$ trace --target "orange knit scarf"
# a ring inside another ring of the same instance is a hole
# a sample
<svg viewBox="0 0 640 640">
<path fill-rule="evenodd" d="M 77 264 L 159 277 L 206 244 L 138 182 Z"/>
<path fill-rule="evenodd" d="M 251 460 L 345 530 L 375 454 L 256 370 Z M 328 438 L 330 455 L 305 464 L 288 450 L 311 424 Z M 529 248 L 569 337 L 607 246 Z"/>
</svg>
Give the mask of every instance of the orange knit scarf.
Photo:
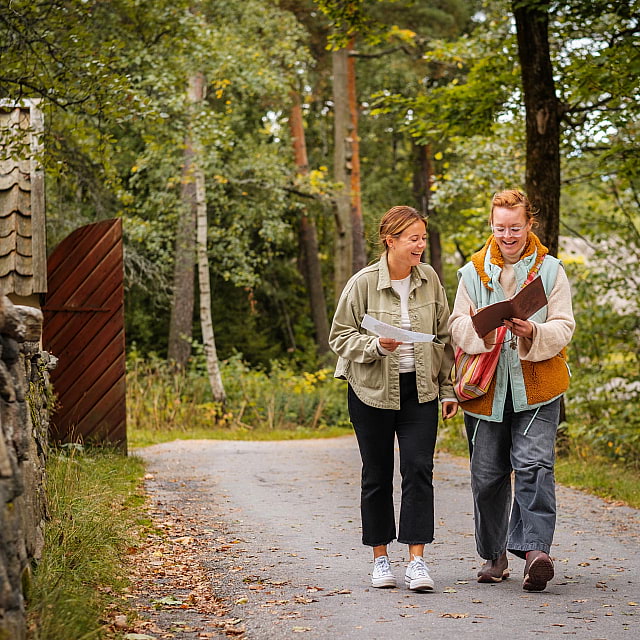
<svg viewBox="0 0 640 640">
<path fill-rule="evenodd" d="M 490 278 L 484 269 L 484 265 L 487 252 L 490 251 L 490 262 L 502 268 L 504 267 L 504 259 L 495 238 L 493 235 L 490 235 L 483 248 L 479 251 L 472 255 L 470 260 L 473 264 L 482 282 L 487 289 L 491 291 L 494 289 L 489 285 Z M 548 249 L 541 243 L 539 239 L 533 232 L 529 232 L 525 246 L 522 254 L 521 259 L 529 256 L 537 251 L 536 260 L 529 272 L 538 270 L 545 255 L 548 254 Z"/>
</svg>

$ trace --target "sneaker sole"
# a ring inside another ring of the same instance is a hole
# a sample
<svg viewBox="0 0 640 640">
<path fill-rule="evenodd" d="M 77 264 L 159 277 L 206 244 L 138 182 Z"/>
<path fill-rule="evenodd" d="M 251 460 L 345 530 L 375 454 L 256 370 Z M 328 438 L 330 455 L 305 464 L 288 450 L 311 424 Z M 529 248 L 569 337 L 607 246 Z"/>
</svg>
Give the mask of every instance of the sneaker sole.
<svg viewBox="0 0 640 640">
<path fill-rule="evenodd" d="M 545 589 L 548 583 L 554 576 L 554 570 L 552 561 L 550 559 L 540 558 L 535 558 L 530 566 L 528 574 L 525 575 L 523 583 L 523 589 L 529 591 L 541 591 Z"/>
<path fill-rule="evenodd" d="M 393 588 L 397 586 L 397 582 L 396 582 L 395 578 L 387 577 L 389 578 L 384 578 L 372 579 L 372 586 L 375 588 Z"/>
<path fill-rule="evenodd" d="M 422 579 L 410 580 L 405 579 L 405 584 L 408 589 L 414 591 L 432 591 L 434 588 L 434 584 L 432 580 Z"/>
</svg>

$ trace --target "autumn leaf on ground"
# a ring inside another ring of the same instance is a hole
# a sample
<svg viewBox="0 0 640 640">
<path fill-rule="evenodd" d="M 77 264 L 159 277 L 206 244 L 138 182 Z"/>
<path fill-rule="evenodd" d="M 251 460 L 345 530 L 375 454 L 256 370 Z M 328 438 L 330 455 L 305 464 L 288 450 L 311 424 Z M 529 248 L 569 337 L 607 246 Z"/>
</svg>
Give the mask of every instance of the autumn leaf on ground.
<svg viewBox="0 0 640 640">
<path fill-rule="evenodd" d="M 152 600 L 152 605 L 163 606 L 179 606 L 183 604 L 183 601 L 178 599 L 173 596 L 166 596 L 159 599 Z"/>
</svg>

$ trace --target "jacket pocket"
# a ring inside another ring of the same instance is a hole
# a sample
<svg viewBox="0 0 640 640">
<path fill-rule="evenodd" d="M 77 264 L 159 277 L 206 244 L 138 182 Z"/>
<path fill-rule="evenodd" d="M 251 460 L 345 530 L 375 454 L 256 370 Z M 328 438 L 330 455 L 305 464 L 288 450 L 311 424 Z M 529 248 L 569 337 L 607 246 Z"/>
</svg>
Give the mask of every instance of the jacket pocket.
<svg viewBox="0 0 640 640">
<path fill-rule="evenodd" d="M 387 358 L 366 363 L 350 362 L 351 378 L 361 387 L 378 390 L 382 389 L 384 385 L 384 381 L 387 374 L 385 366 Z"/>
</svg>

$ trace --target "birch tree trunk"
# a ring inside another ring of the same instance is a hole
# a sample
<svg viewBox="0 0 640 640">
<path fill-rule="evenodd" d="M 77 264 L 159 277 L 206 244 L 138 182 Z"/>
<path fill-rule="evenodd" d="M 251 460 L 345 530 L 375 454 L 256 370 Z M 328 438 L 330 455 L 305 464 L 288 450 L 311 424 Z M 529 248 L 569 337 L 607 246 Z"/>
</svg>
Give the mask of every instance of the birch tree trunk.
<svg viewBox="0 0 640 640">
<path fill-rule="evenodd" d="M 334 266 L 334 297 L 337 301 L 347 281 L 352 274 L 353 256 L 353 242 L 350 191 L 351 180 L 350 175 L 351 159 L 348 155 L 347 142 L 350 120 L 348 92 L 347 49 L 343 48 L 332 52 L 334 119 L 334 181 L 342 185 L 341 189 L 336 193 L 334 209 L 335 219 Z"/>
<path fill-rule="evenodd" d="M 319 254 L 316 227 L 313 219 L 308 216 L 305 210 L 300 218 L 299 235 L 302 256 L 300 261 L 302 273 L 306 283 L 310 307 L 315 330 L 318 354 L 323 355 L 329 352 L 328 338 L 329 330 L 325 298 Z M 297 174 L 308 175 L 308 161 L 305 134 L 299 95 L 295 91 L 292 95 L 292 106 L 289 120 L 292 136 Z"/>
<path fill-rule="evenodd" d="M 196 238 L 201 328 L 209 380 L 214 400 L 223 404 L 226 396 L 219 367 L 213 327 L 211 308 L 211 295 L 209 265 L 207 246 L 208 226 L 207 221 L 206 188 L 204 172 L 197 166 L 195 170 L 196 188 L 197 218 L 197 233 Z"/>
<path fill-rule="evenodd" d="M 526 116 L 526 164 L 525 187 L 532 204 L 539 212 L 537 233 L 552 255 L 557 255 L 559 228 L 560 188 L 560 102 L 556 95 L 548 37 L 548 1 L 530 0 L 527 4 L 517 0 L 512 3 L 516 23 L 518 46 Z"/>
<path fill-rule="evenodd" d="M 191 136 L 188 142 L 190 179 L 188 184 L 193 185 L 189 193 L 192 198 L 190 203 L 195 226 L 191 242 L 196 251 L 198 268 L 198 284 L 200 296 L 200 324 L 202 328 L 202 338 L 213 399 L 217 402 L 224 402 L 226 397 L 219 366 L 211 314 L 211 285 L 209 275 L 209 256 L 207 252 L 207 197 L 204 173 L 201 162 L 202 151 L 196 133 L 191 132 Z M 197 73 L 190 77 L 187 97 L 193 113 L 204 100 L 205 92 L 205 79 L 203 73 Z M 191 304 L 193 310 L 193 292 Z M 193 260 L 191 264 L 193 270 Z M 180 291 L 175 292 L 180 295 Z"/>
<path fill-rule="evenodd" d="M 357 97 L 355 57 L 349 54 L 354 51 L 355 38 L 352 38 L 347 47 L 347 86 L 350 118 L 349 135 L 347 139 L 347 146 L 350 151 L 350 186 L 351 217 L 353 249 L 352 269 L 354 273 L 366 266 L 367 262 L 361 195 L 360 172 L 359 140 L 358 131 L 359 105 Z"/>
</svg>

